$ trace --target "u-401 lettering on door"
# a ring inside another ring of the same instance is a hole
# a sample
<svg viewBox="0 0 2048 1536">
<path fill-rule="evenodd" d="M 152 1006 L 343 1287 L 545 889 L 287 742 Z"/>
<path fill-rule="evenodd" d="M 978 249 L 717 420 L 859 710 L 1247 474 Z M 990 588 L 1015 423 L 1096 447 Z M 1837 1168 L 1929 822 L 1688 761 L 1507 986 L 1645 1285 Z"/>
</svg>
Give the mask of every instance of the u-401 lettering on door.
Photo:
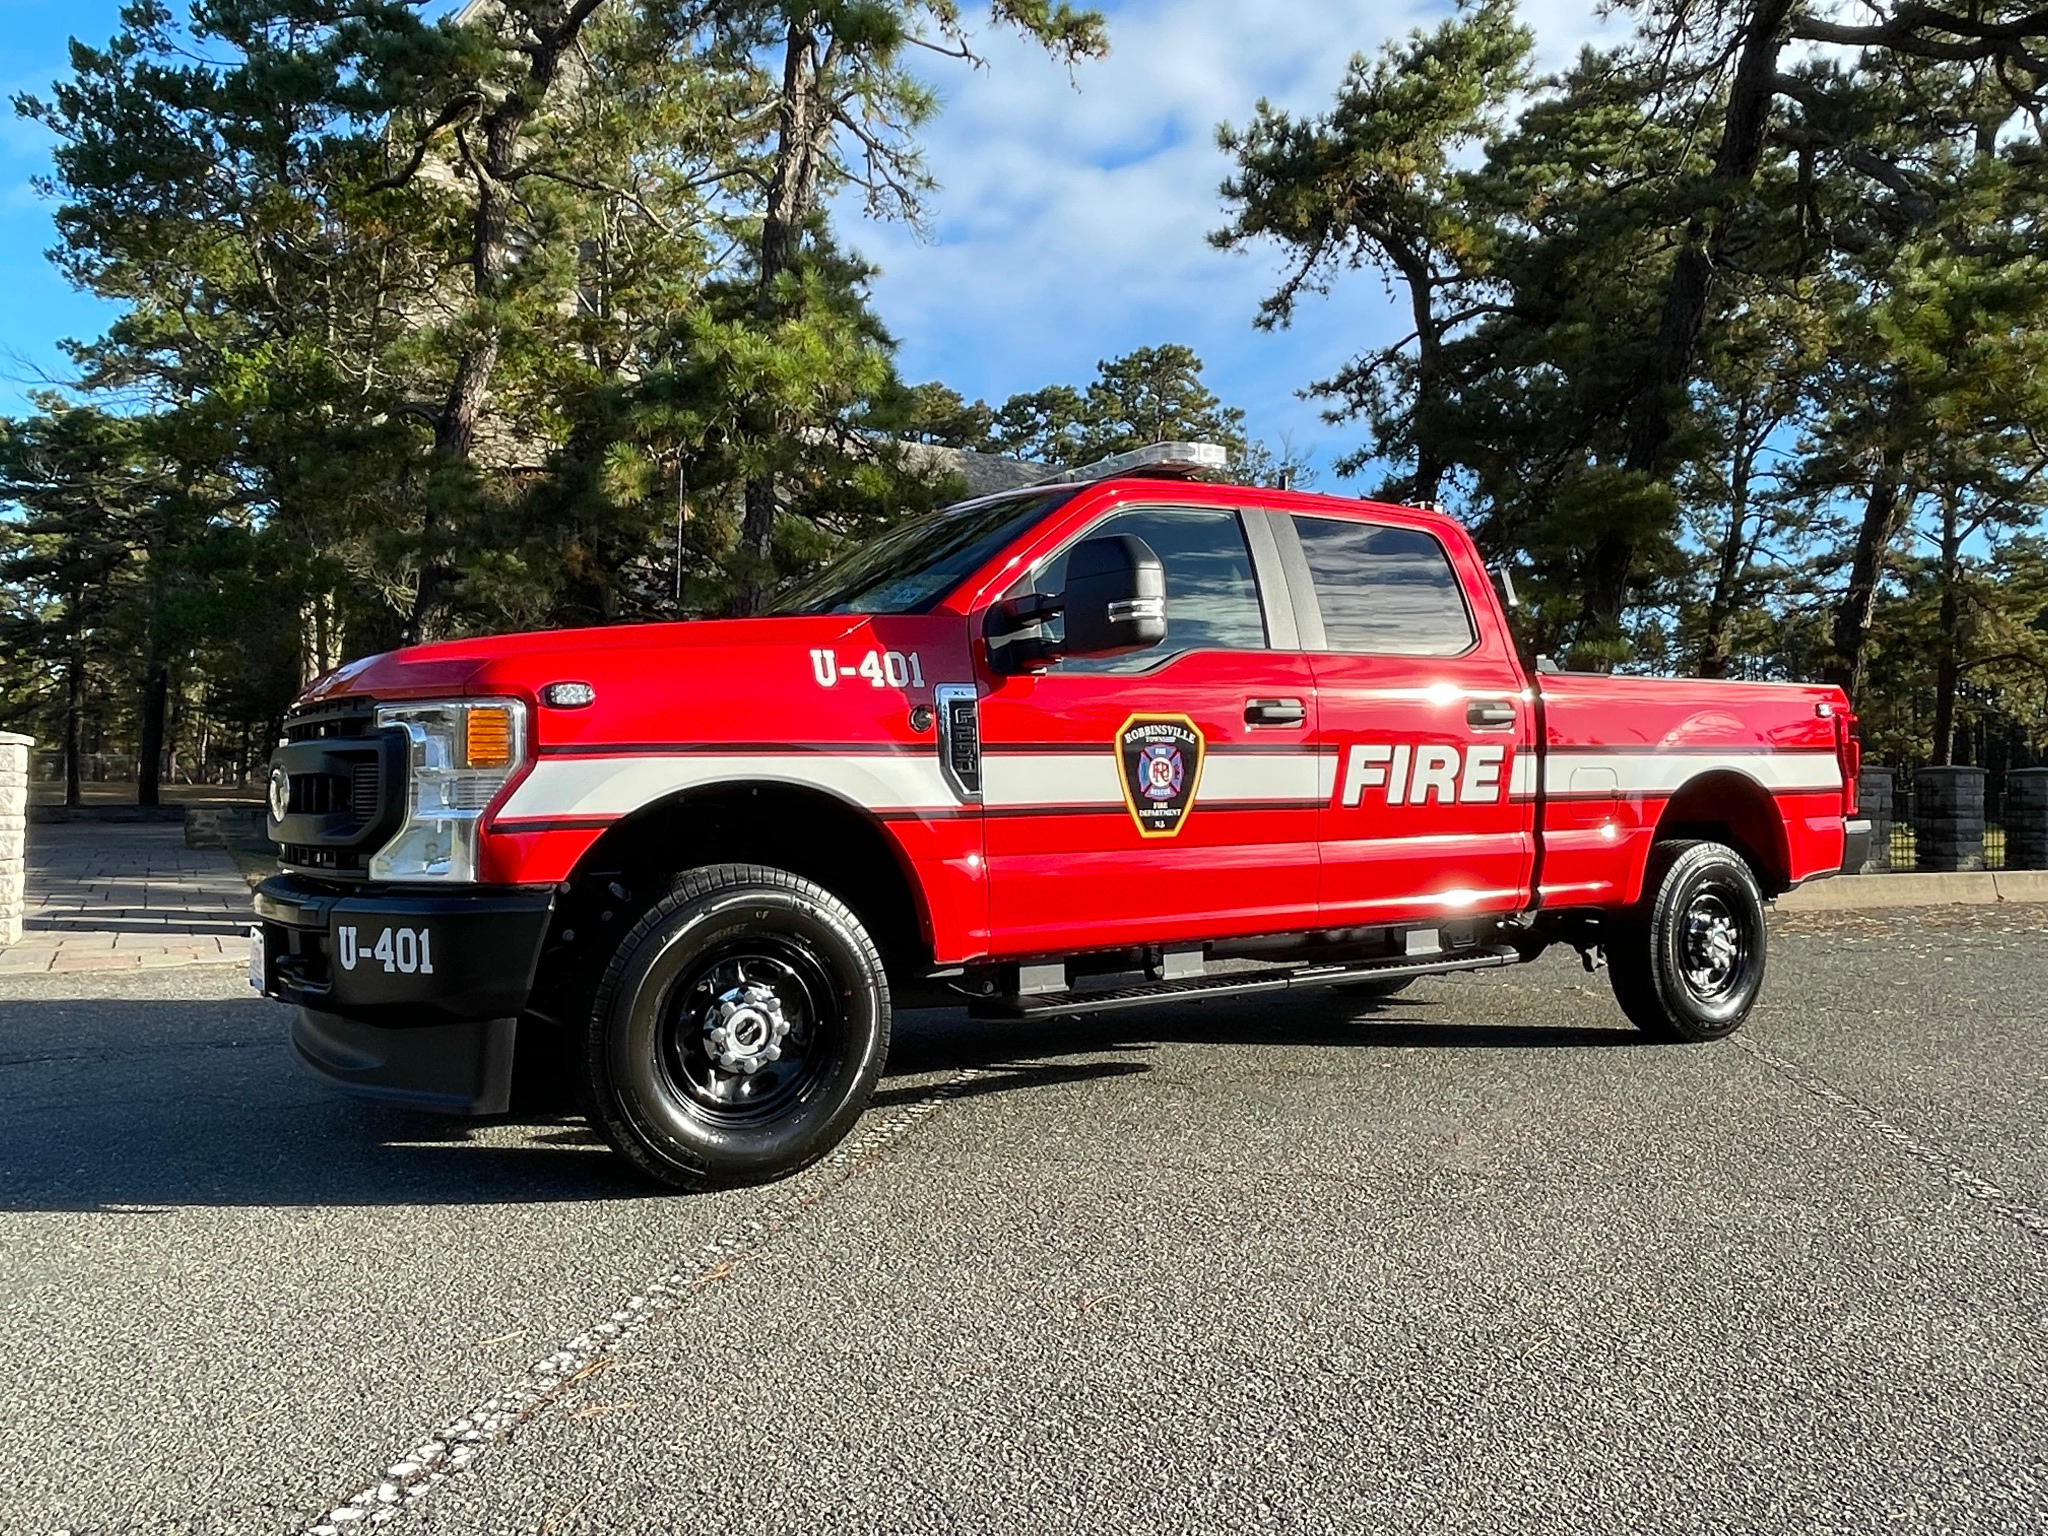
<svg viewBox="0 0 2048 1536">
<path fill-rule="evenodd" d="M 1397 744 L 1356 743 L 1347 747 L 1337 802 L 1344 807 L 1359 807 L 1368 791 L 1376 791 L 1388 806 L 1439 804 L 1498 804 L 1506 791 L 1506 745 Z"/>
</svg>

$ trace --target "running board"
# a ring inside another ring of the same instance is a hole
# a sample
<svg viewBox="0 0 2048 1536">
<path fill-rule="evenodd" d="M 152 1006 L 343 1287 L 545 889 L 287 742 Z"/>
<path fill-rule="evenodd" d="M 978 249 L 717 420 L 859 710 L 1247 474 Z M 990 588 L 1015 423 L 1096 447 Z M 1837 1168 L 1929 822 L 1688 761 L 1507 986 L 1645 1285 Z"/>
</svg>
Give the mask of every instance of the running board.
<svg viewBox="0 0 2048 1536">
<path fill-rule="evenodd" d="M 1153 1004 L 1331 986 L 1360 981 L 1389 981 L 1495 968 L 1517 963 L 1524 957 L 1511 945 L 1493 945 L 1471 950 L 1343 965 L 1309 966 L 1271 972 L 1225 975 L 1092 990 L 1076 990 L 974 999 L 969 1008 L 973 1017 L 1012 1020 L 1057 1017 Z"/>
</svg>

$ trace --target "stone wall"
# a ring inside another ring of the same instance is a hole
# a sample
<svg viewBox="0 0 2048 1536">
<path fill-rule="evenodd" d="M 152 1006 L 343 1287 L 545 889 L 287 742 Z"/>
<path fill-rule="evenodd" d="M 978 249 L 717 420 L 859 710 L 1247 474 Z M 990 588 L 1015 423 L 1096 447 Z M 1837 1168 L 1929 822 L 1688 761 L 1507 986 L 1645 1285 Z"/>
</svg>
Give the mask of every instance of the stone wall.
<svg viewBox="0 0 2048 1536">
<path fill-rule="evenodd" d="M 1922 767 L 1915 775 L 1914 824 L 1919 868 L 1924 871 L 1956 872 L 1985 870 L 1986 771 L 1977 767 L 1952 765 Z"/>
<path fill-rule="evenodd" d="M 25 909 L 25 851 L 28 790 L 29 750 L 33 743 L 30 737 L 0 732 L 0 948 L 17 942 L 22 938 Z"/>
</svg>

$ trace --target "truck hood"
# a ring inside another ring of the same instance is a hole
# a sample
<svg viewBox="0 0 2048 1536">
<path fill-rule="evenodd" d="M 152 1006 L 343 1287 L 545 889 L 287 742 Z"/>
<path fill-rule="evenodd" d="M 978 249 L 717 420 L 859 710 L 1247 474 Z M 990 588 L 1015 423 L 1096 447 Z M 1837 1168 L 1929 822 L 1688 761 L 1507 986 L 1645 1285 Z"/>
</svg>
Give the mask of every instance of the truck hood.
<svg viewBox="0 0 2048 1536">
<path fill-rule="evenodd" d="M 824 743 L 929 743 L 929 734 L 906 723 L 917 706 L 934 704 L 937 685 L 975 680 L 968 621 L 956 612 L 921 616 L 801 616 L 699 621 L 506 635 L 414 647 L 364 659 L 321 678 L 300 699 L 308 705 L 356 697 L 392 701 L 433 697 L 496 696 L 523 699 L 534 709 L 533 741 L 542 752 L 660 751 L 680 745 L 739 743 L 791 746 Z M 541 698 L 549 683 L 590 684 L 596 699 L 586 706 L 550 707 Z"/>
<path fill-rule="evenodd" d="M 834 615 L 688 621 L 506 634 L 413 646 L 357 659 L 319 677 L 303 691 L 296 703 L 303 705 L 356 696 L 390 699 L 500 694 L 531 694 L 550 681 L 570 679 L 597 682 L 635 672 L 657 658 L 663 667 L 702 665 L 706 652 L 755 651 L 764 647 L 837 645 L 875 622 L 862 616 Z"/>
</svg>

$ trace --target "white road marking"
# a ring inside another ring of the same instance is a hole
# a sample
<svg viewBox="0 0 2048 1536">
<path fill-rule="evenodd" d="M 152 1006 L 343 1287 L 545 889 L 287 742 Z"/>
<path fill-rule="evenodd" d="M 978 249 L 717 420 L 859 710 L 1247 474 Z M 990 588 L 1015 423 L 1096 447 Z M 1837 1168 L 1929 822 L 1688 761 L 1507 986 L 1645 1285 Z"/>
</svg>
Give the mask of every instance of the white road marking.
<svg viewBox="0 0 2048 1536">
<path fill-rule="evenodd" d="M 1806 1093 L 1847 1112 L 1870 1131 L 1935 1172 L 1970 1198 L 1980 1201 L 2002 1217 L 2038 1237 L 2048 1238 L 2048 1211 L 2010 1197 L 2006 1191 L 1890 1121 L 1876 1109 L 1780 1055 L 1739 1035 L 1733 1042 Z"/>
<path fill-rule="evenodd" d="M 763 1205 L 752 1215 L 732 1223 L 699 1249 L 693 1261 L 645 1285 L 599 1322 L 534 1363 L 519 1377 L 436 1432 L 310 1526 L 307 1536 L 338 1536 L 345 1531 L 383 1524 L 466 1468 L 600 1367 L 628 1338 L 663 1318 L 694 1291 L 721 1277 L 725 1267 L 752 1255 L 789 1228 L 829 1193 L 842 1187 L 912 1127 L 986 1072 L 969 1068 L 955 1074 L 920 1101 L 887 1113 L 868 1117 L 858 1131 L 798 1181 L 798 1191 Z M 842 1174 L 821 1191 L 817 1175 Z"/>
</svg>

